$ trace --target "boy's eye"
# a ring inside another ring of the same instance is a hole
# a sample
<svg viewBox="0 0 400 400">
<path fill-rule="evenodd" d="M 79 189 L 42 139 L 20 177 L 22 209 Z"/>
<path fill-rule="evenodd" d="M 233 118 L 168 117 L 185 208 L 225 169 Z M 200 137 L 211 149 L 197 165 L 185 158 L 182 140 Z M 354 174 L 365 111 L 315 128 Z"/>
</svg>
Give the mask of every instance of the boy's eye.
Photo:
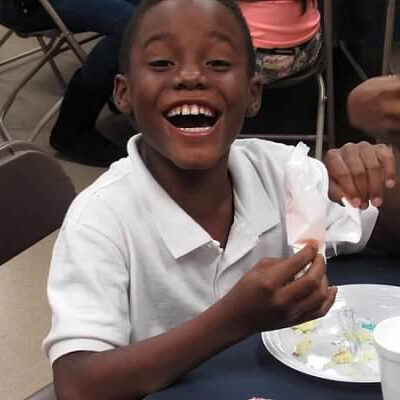
<svg viewBox="0 0 400 400">
<path fill-rule="evenodd" d="M 158 59 L 160 60 L 155 60 L 148 62 L 148 64 L 150 68 L 155 70 L 160 71 L 166 70 L 173 66 L 175 64 L 171 61 L 166 59 Z"/>
<path fill-rule="evenodd" d="M 231 65 L 231 63 L 229 61 L 221 59 L 213 59 L 215 60 L 211 60 L 206 63 L 207 65 L 208 66 L 214 70 L 220 71 L 224 71 L 228 69 Z"/>
</svg>

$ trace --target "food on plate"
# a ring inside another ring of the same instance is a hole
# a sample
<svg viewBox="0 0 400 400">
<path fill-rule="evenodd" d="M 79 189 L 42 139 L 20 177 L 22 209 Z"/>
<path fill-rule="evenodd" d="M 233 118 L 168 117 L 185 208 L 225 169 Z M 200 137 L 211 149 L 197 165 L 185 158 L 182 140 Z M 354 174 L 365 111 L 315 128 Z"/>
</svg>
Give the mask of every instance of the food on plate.
<svg viewBox="0 0 400 400">
<path fill-rule="evenodd" d="M 312 344 L 312 342 L 310 338 L 308 337 L 303 337 L 296 345 L 295 349 L 293 352 L 293 356 L 299 358 L 303 357 L 308 354 L 309 351 Z"/>
<path fill-rule="evenodd" d="M 357 332 L 357 336 L 361 343 L 372 343 L 373 340 L 372 335 L 370 331 L 362 328 Z"/>
<path fill-rule="evenodd" d="M 344 348 L 340 348 L 338 352 L 334 354 L 334 356 L 332 358 L 332 362 L 336 364 L 349 364 L 353 363 L 355 359 L 354 357 L 349 350 Z"/>
<path fill-rule="evenodd" d="M 373 349 L 369 350 L 364 350 L 362 353 L 361 357 L 362 361 L 367 362 L 374 360 L 377 356 L 376 351 Z"/>
<path fill-rule="evenodd" d="M 318 325 L 318 323 L 316 320 L 312 320 L 291 327 L 295 334 L 299 335 L 308 334 L 314 332 Z"/>
</svg>

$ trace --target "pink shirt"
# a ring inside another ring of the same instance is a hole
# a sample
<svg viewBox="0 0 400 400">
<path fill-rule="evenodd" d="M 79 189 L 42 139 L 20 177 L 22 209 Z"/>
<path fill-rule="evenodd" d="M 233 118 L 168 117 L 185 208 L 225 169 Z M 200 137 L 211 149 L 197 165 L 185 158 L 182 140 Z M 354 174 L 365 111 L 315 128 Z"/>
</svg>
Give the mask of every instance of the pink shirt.
<svg viewBox="0 0 400 400">
<path fill-rule="evenodd" d="M 260 48 L 285 48 L 294 47 L 308 41 L 316 34 L 319 29 L 320 23 L 320 14 L 317 7 L 316 0 L 309 0 L 307 9 L 303 15 L 301 1 L 291 0 L 261 0 L 252 2 L 239 1 L 240 7 L 250 29 L 254 46 Z"/>
</svg>

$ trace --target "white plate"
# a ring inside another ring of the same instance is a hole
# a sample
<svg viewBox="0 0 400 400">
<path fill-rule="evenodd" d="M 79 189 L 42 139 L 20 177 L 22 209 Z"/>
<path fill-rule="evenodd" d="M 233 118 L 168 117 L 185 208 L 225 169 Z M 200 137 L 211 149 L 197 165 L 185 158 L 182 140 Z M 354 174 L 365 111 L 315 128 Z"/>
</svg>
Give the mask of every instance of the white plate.
<svg viewBox="0 0 400 400">
<path fill-rule="evenodd" d="M 264 345 L 273 356 L 286 365 L 296 370 L 313 376 L 336 381 L 364 383 L 373 383 L 380 382 L 378 363 L 375 351 L 371 343 L 366 343 L 362 345 L 365 355 L 370 356 L 361 362 L 350 365 L 339 365 L 332 362 L 332 357 L 346 344 L 344 340 L 343 331 L 338 321 L 338 310 L 348 307 L 354 309 L 357 325 L 368 328 L 369 322 L 374 326 L 383 319 L 400 314 L 400 287 L 394 286 L 361 284 L 363 285 L 349 285 L 339 286 L 336 300 L 332 308 L 326 316 L 318 320 L 316 329 L 309 336 L 311 346 L 304 356 L 298 357 L 293 354 L 297 344 L 304 336 L 295 333 L 291 327 L 275 331 L 261 333 Z"/>
</svg>

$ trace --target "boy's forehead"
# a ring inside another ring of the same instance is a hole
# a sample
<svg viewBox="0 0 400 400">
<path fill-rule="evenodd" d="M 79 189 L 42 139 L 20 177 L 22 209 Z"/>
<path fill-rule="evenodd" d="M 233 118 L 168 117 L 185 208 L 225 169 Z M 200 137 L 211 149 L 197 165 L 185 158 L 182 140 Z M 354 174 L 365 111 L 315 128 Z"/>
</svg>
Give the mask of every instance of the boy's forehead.
<svg viewBox="0 0 400 400">
<path fill-rule="evenodd" d="M 234 40 L 235 35 L 243 36 L 239 24 L 233 14 L 227 7 L 217 0 L 163 0 L 158 3 L 145 12 L 141 19 L 135 36 L 134 41 L 144 43 L 150 35 L 154 34 L 161 31 L 172 33 L 175 31 L 180 34 L 182 29 L 189 33 L 194 30 L 196 26 L 207 27 L 207 26 L 213 30 L 223 30 Z"/>
</svg>

